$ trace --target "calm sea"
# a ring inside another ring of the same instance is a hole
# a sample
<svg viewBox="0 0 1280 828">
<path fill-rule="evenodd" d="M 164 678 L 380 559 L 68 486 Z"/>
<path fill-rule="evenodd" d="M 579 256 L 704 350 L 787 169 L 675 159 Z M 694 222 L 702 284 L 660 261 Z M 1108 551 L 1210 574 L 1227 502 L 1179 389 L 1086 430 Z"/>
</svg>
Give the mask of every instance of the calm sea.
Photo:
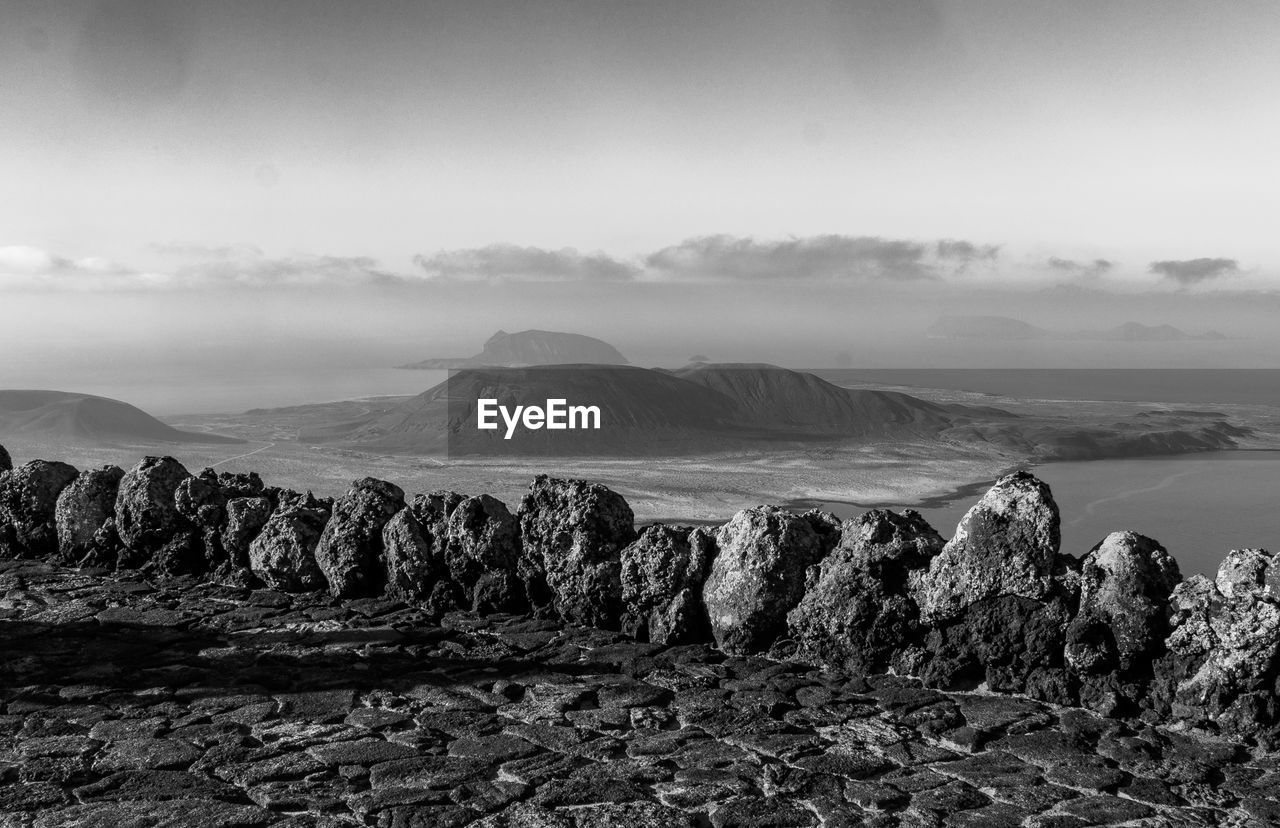
<svg viewBox="0 0 1280 828">
<path fill-rule="evenodd" d="M 326 367 L 295 370 L 249 365 L 236 365 L 216 370 L 163 370 L 145 373 L 129 370 L 109 374 L 99 371 L 78 371 L 72 368 L 53 373 L 29 372 L 25 375 L 3 376 L 0 388 L 33 388 L 87 393 L 125 401 L 157 417 L 188 414 L 237 413 L 256 408 L 271 408 L 381 396 L 417 395 L 447 378 L 447 371 L 354 367 Z"/>
<path fill-rule="evenodd" d="M 839 385 L 881 385 L 956 390 L 1027 399 L 1121 401 L 1198 404 L 1248 404 L 1280 406 L 1280 369 L 841 369 L 835 370 L 817 369 L 812 372 Z"/>
<path fill-rule="evenodd" d="M 1063 551 L 1080 557 L 1112 531 L 1131 530 L 1158 539 L 1177 560 L 1184 574 L 1214 574 L 1220 561 L 1230 549 L 1247 547 L 1280 548 L 1280 451 L 1230 451 L 1152 458 L 1049 463 L 1031 470 L 1051 487 L 1062 516 Z M 943 503 L 916 508 L 947 538 L 980 493 L 968 493 Z M 847 518 L 866 510 L 853 504 L 826 503 L 819 505 Z"/>
</svg>

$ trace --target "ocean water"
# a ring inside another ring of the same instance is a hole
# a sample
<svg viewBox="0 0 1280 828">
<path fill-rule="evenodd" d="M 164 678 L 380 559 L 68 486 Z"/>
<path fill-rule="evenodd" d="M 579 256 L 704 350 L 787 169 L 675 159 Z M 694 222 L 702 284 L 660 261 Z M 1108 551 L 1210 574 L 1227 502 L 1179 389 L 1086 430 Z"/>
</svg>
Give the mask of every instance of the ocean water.
<svg viewBox="0 0 1280 828">
<path fill-rule="evenodd" d="M 1173 403 L 1204 405 L 1244 404 L 1280 406 L 1280 370 L 1274 369 L 819 369 L 812 372 L 839 385 L 869 384 L 966 391 L 1026 399 L 1118 401 Z"/>
<path fill-rule="evenodd" d="M 1050 463 L 1030 469 L 1050 486 L 1062 516 L 1062 550 L 1080 557 L 1113 531 L 1131 530 L 1159 540 L 1177 560 L 1184 576 L 1200 573 L 1212 576 L 1226 553 L 1233 548 L 1256 547 L 1280 550 L 1280 451 L 1227 451 L 1149 458 Z M 960 519 L 981 494 L 969 493 L 941 503 L 917 508 L 944 537 L 950 537 Z M 849 504 L 821 504 L 845 518 L 861 513 L 866 508 Z"/>
<path fill-rule="evenodd" d="M 241 412 L 255 408 L 273 408 L 381 396 L 417 395 L 447 379 L 447 371 L 360 367 L 309 367 L 305 370 L 242 363 L 215 368 L 204 366 L 194 369 L 166 369 L 144 372 L 132 369 L 108 372 L 64 367 L 57 371 L 28 371 L 22 374 L 0 375 L 0 388 L 26 388 L 68 391 L 98 395 L 130 403 L 155 416 Z"/>
</svg>

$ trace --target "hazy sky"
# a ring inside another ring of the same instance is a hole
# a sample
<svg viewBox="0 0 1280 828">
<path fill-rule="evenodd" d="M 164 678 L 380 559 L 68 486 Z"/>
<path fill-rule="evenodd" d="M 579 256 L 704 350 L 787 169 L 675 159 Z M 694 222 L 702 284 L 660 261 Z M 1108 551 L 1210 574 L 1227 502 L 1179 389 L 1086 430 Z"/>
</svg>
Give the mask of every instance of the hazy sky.
<svg viewBox="0 0 1280 828">
<path fill-rule="evenodd" d="M 1280 207 L 1280 8 L 1273 0 L 1106 2 L 880 0 L 552 0 L 176 2 L 165 0 L 4 0 L 0 30 L 1 244 L 31 246 L 68 259 L 101 258 L 143 269 L 173 267 L 152 245 L 252 245 L 272 256 L 370 257 L 387 269 L 411 271 L 414 255 L 504 243 L 637 256 L 694 237 L 721 233 L 758 238 L 839 234 L 1000 244 L 1008 261 L 1107 258 L 1144 273 L 1149 261 L 1231 257 L 1247 268 L 1280 269 L 1275 217 Z"/>
<path fill-rule="evenodd" d="M 306 352 L 317 341 L 329 357 L 375 365 L 474 351 L 494 328 L 557 327 L 613 338 L 634 358 L 673 361 L 690 351 L 809 364 L 845 350 L 863 365 L 956 364 L 957 352 L 921 350 L 922 331 L 942 312 L 1008 313 L 1051 328 L 1095 328 L 1131 319 L 1263 339 L 1217 352 L 1091 355 L 1088 364 L 1280 364 L 1273 322 L 1280 282 L 1280 5 L 1273 1 L 923 0 L 418 0 L 215 0 L 0 0 L 0 337 L 0 349 L 36 358 L 63 346 L 69 356 L 138 365 L 137 354 Z M 1004 364 L 1029 358 L 1001 351 L 968 360 Z"/>
</svg>

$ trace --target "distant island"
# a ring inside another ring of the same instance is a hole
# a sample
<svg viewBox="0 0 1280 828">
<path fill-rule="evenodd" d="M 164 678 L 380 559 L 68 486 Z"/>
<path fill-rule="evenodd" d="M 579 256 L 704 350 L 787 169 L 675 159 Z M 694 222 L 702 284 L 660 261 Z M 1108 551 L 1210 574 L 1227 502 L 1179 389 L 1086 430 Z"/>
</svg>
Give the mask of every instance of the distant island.
<svg viewBox="0 0 1280 828">
<path fill-rule="evenodd" d="M 1001 341 L 1036 340 L 1057 340 L 1133 342 L 1215 341 L 1226 340 L 1226 336 L 1217 331 L 1211 330 L 1201 334 L 1192 334 L 1168 324 L 1150 325 L 1129 321 L 1115 327 L 1101 330 L 1059 331 L 1042 328 L 1019 319 L 1000 316 L 966 315 L 948 315 L 938 319 L 925 333 L 929 338 Z"/>
<path fill-rule="evenodd" d="M 1229 424 L 1224 415 L 1210 412 L 1147 412 L 1088 424 L 1074 417 L 1026 416 L 987 406 L 937 403 L 893 391 L 840 388 L 812 374 L 764 364 L 703 364 L 673 370 L 593 365 L 464 368 L 423 394 L 368 407 L 356 417 L 308 424 L 297 435 L 302 442 L 393 454 L 613 456 L 695 456 L 770 446 L 774 448 L 849 445 L 956 445 L 997 447 L 1037 461 L 1179 453 L 1230 448 L 1250 431 Z M 490 397 L 506 405 L 557 399 L 600 407 L 605 427 L 597 431 L 520 430 L 508 438 L 499 432 L 478 428 L 477 400 Z"/>
<path fill-rule="evenodd" d="M 542 365 L 571 364 L 628 365 L 629 361 L 613 346 L 597 338 L 579 334 L 539 330 L 529 330 L 513 333 L 500 330 L 485 342 L 481 353 L 465 358 L 436 358 L 399 366 L 409 370 L 450 369 L 473 367 L 518 367 Z"/>
</svg>

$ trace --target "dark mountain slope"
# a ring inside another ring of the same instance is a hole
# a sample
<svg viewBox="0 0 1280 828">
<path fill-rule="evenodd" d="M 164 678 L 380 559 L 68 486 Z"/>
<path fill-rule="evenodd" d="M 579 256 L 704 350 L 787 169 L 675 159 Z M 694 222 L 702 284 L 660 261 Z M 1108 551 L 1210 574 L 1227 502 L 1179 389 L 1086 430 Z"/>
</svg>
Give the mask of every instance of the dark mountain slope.
<svg viewBox="0 0 1280 828">
<path fill-rule="evenodd" d="M 451 379 L 383 413 L 303 433 L 303 440 L 335 440 L 366 447 L 411 452 L 593 454 L 693 454 L 737 448 L 762 441 L 857 440 L 930 437 L 952 425 L 946 409 L 903 394 L 873 391 L 848 391 L 811 375 L 766 365 L 714 365 L 671 371 L 619 366 L 565 365 L 522 368 L 480 368 L 459 370 Z M 569 405 L 599 406 L 601 429 L 549 431 L 519 428 L 507 440 L 505 425 L 495 430 L 478 429 L 477 400 L 494 399 L 511 410 L 517 405 L 545 405 L 549 399 L 565 399 Z"/>
<path fill-rule="evenodd" d="M 807 431 L 853 437 L 892 434 L 908 431 L 935 432 L 950 425 L 945 408 L 902 393 L 841 388 L 814 375 L 763 364 L 715 364 L 690 367 L 675 372 L 676 376 L 719 392 L 738 403 L 738 423 L 759 428 Z"/>
</svg>

